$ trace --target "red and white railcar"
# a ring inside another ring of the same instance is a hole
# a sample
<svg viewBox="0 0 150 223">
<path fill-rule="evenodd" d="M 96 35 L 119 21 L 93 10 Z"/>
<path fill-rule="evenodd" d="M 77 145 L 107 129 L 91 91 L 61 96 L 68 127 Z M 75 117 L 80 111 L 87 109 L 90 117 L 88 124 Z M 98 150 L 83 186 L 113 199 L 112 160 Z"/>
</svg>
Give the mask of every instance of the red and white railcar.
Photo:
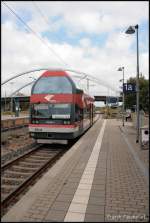
<svg viewBox="0 0 150 223">
<path fill-rule="evenodd" d="M 75 84 L 69 75 L 66 71 L 57 70 L 55 71 L 47 71 L 43 73 L 40 77 L 34 84 L 31 91 L 30 104 L 30 119 L 29 128 L 30 136 L 36 139 L 38 143 L 43 143 L 60 142 L 62 143 L 75 138 L 82 134 L 93 124 L 94 112 L 94 98 L 84 93 L 83 90 L 77 88 Z"/>
</svg>

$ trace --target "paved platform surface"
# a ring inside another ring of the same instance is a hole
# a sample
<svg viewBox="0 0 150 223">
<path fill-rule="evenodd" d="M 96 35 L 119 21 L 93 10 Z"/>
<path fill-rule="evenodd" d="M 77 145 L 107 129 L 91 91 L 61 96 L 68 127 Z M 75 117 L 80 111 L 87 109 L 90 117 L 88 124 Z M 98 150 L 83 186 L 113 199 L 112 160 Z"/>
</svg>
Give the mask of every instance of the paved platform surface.
<svg viewBox="0 0 150 223">
<path fill-rule="evenodd" d="M 125 123 L 126 127 L 122 127 L 121 121 L 113 120 L 104 120 L 100 119 L 93 127 L 55 164 L 22 198 L 15 206 L 11 208 L 9 212 L 2 218 L 2 222 L 50 222 L 75 222 L 79 221 L 84 222 L 138 222 L 149 222 L 149 189 L 148 158 L 148 150 L 142 150 L 135 142 L 135 131 L 131 124 Z"/>
</svg>

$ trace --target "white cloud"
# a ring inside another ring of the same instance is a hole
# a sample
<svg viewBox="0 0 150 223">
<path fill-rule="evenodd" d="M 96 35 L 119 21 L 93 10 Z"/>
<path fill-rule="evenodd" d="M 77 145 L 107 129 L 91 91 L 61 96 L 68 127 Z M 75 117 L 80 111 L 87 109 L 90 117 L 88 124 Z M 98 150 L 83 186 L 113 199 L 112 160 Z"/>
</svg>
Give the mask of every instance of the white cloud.
<svg viewBox="0 0 150 223">
<path fill-rule="evenodd" d="M 116 32 L 112 32 L 109 36 L 107 41 L 106 46 L 107 49 L 112 51 L 117 50 L 118 50 L 118 51 L 123 53 L 123 52 L 127 51 L 132 44 L 135 38 L 135 37 L 127 35 L 127 34 Z"/>
<path fill-rule="evenodd" d="M 92 42 L 88 35 L 80 40 L 78 46 L 74 46 L 67 43 L 51 43 L 45 36 L 44 40 L 63 60 L 67 62 L 72 69 L 74 69 L 89 73 L 107 82 L 118 90 L 119 82 L 118 82 L 122 77 L 122 73 L 117 71 L 119 66 L 125 66 L 125 78 L 136 75 L 136 53 L 130 50 L 132 44 L 135 40 L 135 36 L 124 34 L 124 28 L 130 24 L 135 24 L 140 22 L 147 18 L 148 15 L 147 2 L 90 2 L 36 2 L 45 13 L 45 17 L 49 18 L 49 27 L 38 14 L 33 6 L 32 2 L 10 2 L 9 4 L 15 8 L 19 14 L 19 10 L 24 8 L 25 11 L 29 10 L 33 13 L 32 18 L 28 23 L 30 25 L 38 32 L 47 31 L 50 27 L 50 31 L 58 28 L 63 25 L 67 27 L 67 32 L 69 32 L 73 35 L 78 33 L 79 31 L 93 33 L 98 33 L 106 31 L 111 31 L 105 44 L 101 47 L 92 45 Z M 45 46 L 32 34 L 19 29 L 8 13 L 9 18 L 6 22 L 2 24 L 2 81 L 15 74 L 35 68 L 44 67 L 65 67 L 61 61 Z M 140 53 L 140 70 L 148 79 L 148 52 Z M 19 88 L 22 82 L 24 84 L 29 81 L 26 77 L 22 77 L 14 82 L 14 88 Z M 95 91 L 107 92 L 107 89 L 99 85 L 94 87 Z M 57 16 L 60 15 L 64 18 L 52 23 L 52 16 Z M 117 28 L 122 28 L 122 32 L 118 31 Z M 10 87 L 6 89 L 10 92 Z M 57 25 L 52 27 L 53 24 Z"/>
<path fill-rule="evenodd" d="M 68 2 L 64 1 L 64 2 L 60 1 L 52 2 L 54 1 L 47 2 L 49 1 L 36 2 L 36 3 L 44 15 L 45 19 L 49 21 L 49 29 L 52 30 L 61 27 L 62 23 L 66 26 L 67 30 L 74 33 L 83 31 L 91 33 L 92 32 L 98 33 L 103 32 L 110 31 L 117 28 L 121 28 L 128 27 L 128 25 L 136 24 L 146 19 L 148 20 L 148 2 L 138 1 L 104 1 L 97 2 L 93 1 L 83 1 L 85 2 L 79 1 L 80 2 L 72 1 Z M 20 2 L 11 2 L 10 0 L 9 5 L 13 7 L 18 13 L 23 11 L 32 12 L 32 20 L 27 24 L 32 24 L 37 31 L 40 29 L 47 31 L 47 27 L 42 20 L 40 22 L 40 15 L 32 2 L 33 1 L 24 2 L 18 1 Z M 53 16 L 62 16 L 61 21 L 55 23 L 55 26 L 52 26 L 51 19 L 53 19 Z M 4 11 L 6 12 L 6 8 Z"/>
<path fill-rule="evenodd" d="M 149 70 L 149 56 L 148 51 L 147 53 L 143 53 L 139 55 L 139 67 L 140 73 L 141 71 L 144 76 L 145 74 L 148 79 L 149 75 L 149 72 L 148 74 Z"/>
<path fill-rule="evenodd" d="M 91 42 L 89 38 L 84 38 L 79 41 L 79 42 L 81 46 L 86 48 L 87 47 L 91 45 Z"/>
</svg>

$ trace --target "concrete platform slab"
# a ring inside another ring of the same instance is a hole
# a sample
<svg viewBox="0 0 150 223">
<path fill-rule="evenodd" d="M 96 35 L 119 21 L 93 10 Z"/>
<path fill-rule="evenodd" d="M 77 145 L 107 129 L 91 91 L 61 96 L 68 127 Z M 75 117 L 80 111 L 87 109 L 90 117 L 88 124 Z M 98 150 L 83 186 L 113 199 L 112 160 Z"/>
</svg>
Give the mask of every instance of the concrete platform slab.
<svg viewBox="0 0 150 223">
<path fill-rule="evenodd" d="M 56 164 L 46 173 L 40 181 L 36 183 L 24 197 L 2 218 L 2 222 L 9 221 L 21 222 L 24 221 L 37 221 L 46 222 L 50 221 L 79 222 L 97 222 L 126 221 L 130 219 L 137 222 L 142 219 L 143 222 L 148 221 L 149 195 L 147 173 L 148 169 L 140 155 L 138 149 L 133 142 L 127 135 L 127 126 L 125 132 L 120 130 L 120 123 L 116 120 L 99 120 Z M 131 148 L 134 149 L 135 153 L 131 152 Z M 125 139 L 127 136 L 128 142 Z M 138 162 L 142 163 L 140 166 Z"/>
</svg>

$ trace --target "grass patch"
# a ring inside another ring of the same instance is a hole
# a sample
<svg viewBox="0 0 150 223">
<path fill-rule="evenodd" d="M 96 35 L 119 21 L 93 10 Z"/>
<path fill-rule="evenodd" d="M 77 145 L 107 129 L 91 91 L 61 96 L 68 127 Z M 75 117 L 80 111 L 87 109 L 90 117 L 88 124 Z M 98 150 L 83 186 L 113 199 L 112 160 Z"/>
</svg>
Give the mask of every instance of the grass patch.
<svg viewBox="0 0 150 223">
<path fill-rule="evenodd" d="M 14 115 L 15 113 L 10 111 L 6 111 L 1 113 L 3 115 Z"/>
<path fill-rule="evenodd" d="M 5 112 L 1 112 L 1 115 L 13 115 L 14 117 L 15 113 L 16 112 L 7 111 L 3 111 Z M 23 111 L 19 112 L 19 115 L 22 115 L 20 114 L 24 115 L 28 115 L 29 113 L 28 109 L 27 111 Z"/>
</svg>

